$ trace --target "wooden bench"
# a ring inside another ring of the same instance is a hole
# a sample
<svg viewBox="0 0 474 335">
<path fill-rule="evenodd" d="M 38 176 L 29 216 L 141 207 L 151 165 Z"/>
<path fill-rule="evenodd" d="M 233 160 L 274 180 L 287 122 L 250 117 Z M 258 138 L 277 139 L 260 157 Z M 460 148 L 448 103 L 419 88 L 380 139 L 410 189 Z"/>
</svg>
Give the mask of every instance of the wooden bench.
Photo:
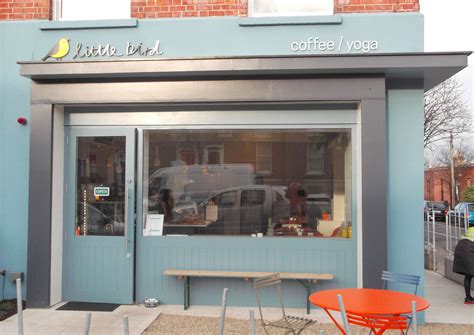
<svg viewBox="0 0 474 335">
<path fill-rule="evenodd" d="M 245 280 L 248 280 L 270 275 L 276 272 L 256 272 L 234 271 L 216 271 L 194 270 L 166 269 L 163 273 L 165 275 L 178 277 L 180 279 L 184 279 L 184 309 L 187 310 L 190 305 L 190 281 L 192 277 L 211 278 L 241 278 Z M 312 284 L 316 284 L 318 280 L 333 280 L 335 277 L 331 274 L 296 273 L 280 272 L 280 278 L 286 280 L 296 280 L 306 288 L 307 297 L 306 302 L 307 313 L 309 314 L 310 310 L 310 306 L 309 297 L 311 293 Z"/>
</svg>

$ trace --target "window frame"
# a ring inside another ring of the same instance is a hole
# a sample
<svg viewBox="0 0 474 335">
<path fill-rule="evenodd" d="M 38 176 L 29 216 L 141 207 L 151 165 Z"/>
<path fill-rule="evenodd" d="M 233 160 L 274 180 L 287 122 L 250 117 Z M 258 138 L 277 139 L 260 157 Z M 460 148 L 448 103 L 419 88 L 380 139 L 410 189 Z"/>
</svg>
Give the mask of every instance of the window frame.
<svg viewBox="0 0 474 335">
<path fill-rule="evenodd" d="M 209 161 L 209 152 L 211 151 L 220 153 L 219 154 L 219 163 L 217 164 L 223 164 L 224 160 L 224 146 L 221 144 L 209 144 L 204 146 L 204 164 L 210 164 Z"/>
<path fill-rule="evenodd" d="M 248 0 L 248 17 L 275 17 L 310 16 L 334 15 L 334 0 L 315 0 L 318 2 L 325 2 L 329 9 L 322 11 L 316 11 L 294 12 L 280 12 L 272 13 L 268 12 L 264 13 L 256 13 L 254 8 L 255 6 L 255 2 L 260 1 L 267 1 L 265 0 Z M 308 1 L 308 3 L 312 2 L 314 3 L 315 1 Z M 279 1 L 275 0 L 273 1 Z"/>
<path fill-rule="evenodd" d="M 226 120 L 214 120 L 213 124 L 196 125 L 190 126 L 186 124 L 178 124 L 171 127 L 167 125 L 157 126 L 139 126 L 136 128 L 138 132 L 138 162 L 137 171 L 142 171 L 145 166 L 143 163 L 145 153 L 148 153 L 148 147 L 145 141 L 148 132 L 154 130 L 207 130 L 254 130 L 259 131 L 264 130 L 291 130 L 306 129 L 314 131 L 346 131 L 350 134 L 351 140 L 351 176 L 350 187 L 351 189 L 349 202 L 350 206 L 350 215 L 347 220 L 353 228 L 353 238 L 343 239 L 345 241 L 355 241 L 357 238 L 358 225 L 359 219 L 360 203 L 356 200 L 360 181 L 358 177 L 360 154 L 358 135 L 360 131 L 360 126 L 355 123 L 340 123 L 335 124 L 327 121 L 308 124 L 308 118 L 305 118 L 305 122 L 298 122 L 290 125 L 270 124 L 262 122 L 248 123 L 240 125 L 228 124 Z M 143 191 L 147 189 L 143 186 L 145 174 L 138 173 L 137 184 L 138 182 L 137 194 L 139 201 L 144 201 L 144 195 Z M 191 235 L 197 238 L 234 238 L 237 236 L 224 234 L 220 235 L 208 234 L 202 235 Z M 143 225 L 147 213 L 143 206 L 138 206 L 137 211 L 138 222 Z M 349 110 L 348 113 L 356 113 L 356 110 Z M 237 200 L 240 207 L 240 198 L 238 194 Z M 284 236 L 282 239 L 293 238 Z M 239 238 L 246 237 L 239 235 Z M 161 238 L 167 238 L 166 235 Z"/>
<path fill-rule="evenodd" d="M 129 13 L 128 17 L 103 18 L 91 18 L 89 17 L 77 19 L 64 19 L 62 14 L 63 12 L 63 2 L 66 1 L 72 1 L 70 0 L 52 0 L 52 21 L 77 21 L 98 20 L 111 20 L 118 19 L 116 20 L 124 19 L 128 19 L 132 18 L 131 13 L 132 15 L 131 5 L 132 7 L 132 0 L 120 0 L 129 2 Z"/>
</svg>

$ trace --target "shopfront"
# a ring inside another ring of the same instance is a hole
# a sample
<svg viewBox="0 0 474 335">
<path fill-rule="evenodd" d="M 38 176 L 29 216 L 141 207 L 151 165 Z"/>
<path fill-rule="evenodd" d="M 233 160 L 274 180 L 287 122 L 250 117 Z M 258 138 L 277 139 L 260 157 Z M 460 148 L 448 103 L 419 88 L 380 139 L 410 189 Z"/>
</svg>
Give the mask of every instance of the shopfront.
<svg viewBox="0 0 474 335">
<path fill-rule="evenodd" d="M 167 26 L 146 21 L 138 27 L 102 28 L 102 38 L 94 36 L 95 28 L 82 29 L 47 26 L 38 32 L 39 40 L 51 42 L 67 35 L 71 42 L 71 54 L 61 61 L 36 61 L 49 46 L 36 44 L 31 61 L 20 62 L 20 73 L 31 80 L 29 108 L 30 112 L 29 203 L 27 287 L 29 307 L 46 307 L 61 301 L 96 301 L 128 304 L 153 297 L 169 305 L 182 303 L 182 280 L 162 275 L 165 269 L 331 273 L 336 279 L 314 285 L 314 289 L 342 287 L 379 287 L 382 269 L 423 274 L 423 227 L 404 221 L 422 218 L 423 177 L 423 92 L 465 67 L 467 54 L 423 54 L 419 15 L 381 15 L 368 27 L 364 16 L 352 15 L 339 22 L 286 25 L 255 24 L 255 20 L 233 19 L 203 21 L 195 20 L 169 21 Z M 231 305 L 249 306 L 255 304 L 253 288 L 247 281 L 228 279 L 198 279 L 193 284 L 192 304 L 217 305 L 222 288 L 229 287 Z M 285 283 L 285 305 L 301 307 L 306 291 L 297 283 Z M 392 34 L 374 28 L 383 21 Z M 404 220 L 400 219 L 399 206 L 404 208 Z M 226 34 L 214 32 L 226 28 Z"/>
</svg>

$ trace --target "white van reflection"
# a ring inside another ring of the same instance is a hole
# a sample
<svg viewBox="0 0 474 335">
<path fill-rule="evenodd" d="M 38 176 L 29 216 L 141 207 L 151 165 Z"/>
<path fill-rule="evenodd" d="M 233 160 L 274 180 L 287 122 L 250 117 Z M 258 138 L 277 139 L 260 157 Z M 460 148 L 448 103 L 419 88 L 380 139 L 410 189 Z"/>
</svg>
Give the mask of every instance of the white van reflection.
<svg viewBox="0 0 474 335">
<path fill-rule="evenodd" d="M 206 220 L 206 209 L 208 205 L 217 206 L 217 220 L 210 223 L 205 227 L 195 228 L 191 228 L 187 225 L 181 228 L 176 226 L 167 228 L 164 231 L 169 234 L 174 233 L 225 235 L 247 235 L 255 233 L 266 233 L 268 228 L 268 219 L 272 218 L 273 222 L 278 222 L 282 219 L 289 216 L 290 210 L 289 200 L 285 196 L 286 190 L 286 186 L 256 185 L 247 185 L 219 190 L 197 205 L 196 209 L 188 209 L 198 216 Z M 177 215 L 174 220 L 183 222 L 183 217 L 193 218 L 194 216 L 187 214 Z"/>
<path fill-rule="evenodd" d="M 183 214 L 196 214 L 198 205 L 220 190 L 241 185 L 250 185 L 255 183 L 255 176 L 254 169 L 252 164 L 223 164 L 185 165 L 183 161 L 174 161 L 173 166 L 159 169 L 151 174 L 148 180 L 148 207 L 149 213 L 161 213 L 171 217 L 169 218 L 164 217 L 166 222 L 171 221 L 172 217 L 178 217 Z M 163 213 L 162 207 L 163 197 L 166 194 L 171 195 L 173 204 L 169 213 Z"/>
</svg>

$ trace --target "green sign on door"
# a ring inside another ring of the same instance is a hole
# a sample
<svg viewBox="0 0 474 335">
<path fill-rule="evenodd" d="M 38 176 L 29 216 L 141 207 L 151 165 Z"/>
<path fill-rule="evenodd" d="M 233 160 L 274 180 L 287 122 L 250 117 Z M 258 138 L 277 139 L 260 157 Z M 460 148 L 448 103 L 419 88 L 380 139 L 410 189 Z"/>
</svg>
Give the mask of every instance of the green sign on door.
<svg viewBox="0 0 474 335">
<path fill-rule="evenodd" d="M 100 196 L 105 197 L 109 196 L 109 187 L 94 187 L 94 196 Z"/>
</svg>

